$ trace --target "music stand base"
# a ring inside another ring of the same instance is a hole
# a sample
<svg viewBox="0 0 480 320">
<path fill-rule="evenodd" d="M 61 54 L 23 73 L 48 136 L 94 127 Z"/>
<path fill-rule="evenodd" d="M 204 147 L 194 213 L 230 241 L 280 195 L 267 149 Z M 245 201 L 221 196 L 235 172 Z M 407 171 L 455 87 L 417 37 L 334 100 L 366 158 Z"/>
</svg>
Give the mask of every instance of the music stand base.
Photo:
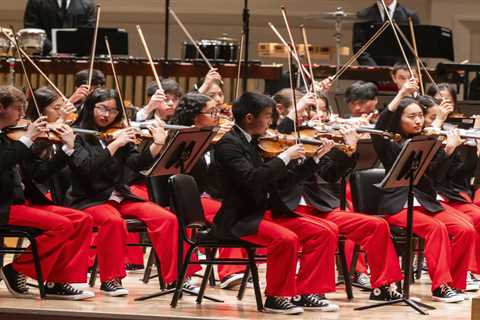
<svg viewBox="0 0 480 320">
<path fill-rule="evenodd" d="M 162 296 L 175 293 L 175 288 L 171 289 L 169 289 L 148 295 L 139 297 L 134 299 L 134 301 L 143 301 Z M 205 295 L 202 297 L 208 300 L 216 302 L 222 303 L 225 301 L 216 298 Z M 195 292 L 187 289 L 182 288 L 182 293 L 188 293 L 189 295 L 196 296 L 198 297 L 198 293 Z"/>
<path fill-rule="evenodd" d="M 359 307 L 354 309 L 355 310 L 365 310 L 380 307 L 399 304 L 400 303 L 404 303 L 423 315 L 427 315 L 429 314 L 425 311 L 421 309 L 423 308 L 433 310 L 437 309 L 436 308 L 419 302 L 417 302 L 407 298 L 403 298 L 403 299 L 382 302 L 366 306 Z"/>
</svg>

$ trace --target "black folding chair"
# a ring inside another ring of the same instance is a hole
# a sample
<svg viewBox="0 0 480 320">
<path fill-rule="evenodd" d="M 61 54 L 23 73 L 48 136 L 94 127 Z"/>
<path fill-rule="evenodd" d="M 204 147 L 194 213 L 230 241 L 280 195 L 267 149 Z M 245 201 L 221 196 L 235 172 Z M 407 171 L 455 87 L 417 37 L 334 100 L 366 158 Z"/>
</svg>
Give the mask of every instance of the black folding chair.
<svg viewBox="0 0 480 320">
<path fill-rule="evenodd" d="M 0 225 L 0 266 L 3 266 L 4 254 L 31 254 L 33 258 L 38 285 L 41 298 L 45 298 L 45 293 L 43 276 L 36 239 L 42 232 L 42 230 L 34 228 L 11 225 Z M 13 247 L 9 247 L 4 244 L 4 238 L 25 238 L 29 240 L 30 244 L 30 248 L 24 248 L 20 246 Z"/>
<path fill-rule="evenodd" d="M 189 265 L 194 264 L 207 265 L 196 302 L 200 304 L 202 301 L 208 280 L 214 265 L 246 265 L 252 276 L 257 306 L 258 311 L 263 310 L 263 303 L 255 257 L 255 251 L 259 246 L 240 240 L 229 240 L 219 239 L 212 235 L 211 230 L 205 219 L 200 199 L 200 195 L 194 178 L 188 175 L 179 174 L 169 178 L 169 184 L 172 192 L 171 197 L 171 209 L 177 216 L 180 225 L 179 232 L 179 260 L 181 269 L 178 275 L 175 292 L 171 302 L 171 307 L 176 307 L 183 290 L 182 289 L 185 279 L 186 272 Z M 219 248 L 241 248 L 246 250 L 248 259 L 216 258 L 216 253 Z M 204 248 L 207 253 L 206 258 L 196 261 L 192 261 L 191 257 L 194 251 L 199 248 Z M 183 244 L 186 241 L 190 246 L 183 260 Z M 188 237 L 188 230 L 192 230 L 192 236 Z"/>
</svg>

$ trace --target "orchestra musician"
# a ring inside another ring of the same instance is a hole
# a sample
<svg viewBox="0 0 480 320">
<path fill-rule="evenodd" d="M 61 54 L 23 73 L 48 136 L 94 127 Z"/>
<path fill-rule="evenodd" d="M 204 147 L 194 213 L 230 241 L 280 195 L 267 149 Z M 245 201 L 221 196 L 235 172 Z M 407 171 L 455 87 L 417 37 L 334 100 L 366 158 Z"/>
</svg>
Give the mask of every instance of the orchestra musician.
<svg viewBox="0 0 480 320">
<path fill-rule="evenodd" d="M 70 283 L 85 283 L 87 279 L 87 257 L 91 238 L 92 220 L 89 215 L 81 211 L 55 205 L 38 187 L 38 183 L 45 183 L 55 173 L 67 165 L 73 155 L 75 135 L 70 127 L 63 124 L 54 130 L 61 139 L 61 146 L 52 158 L 47 159 L 36 156 L 32 150 L 37 141 L 47 130 L 47 120 L 49 116 L 37 116 L 36 120 L 30 123 L 26 129 L 16 141 L 9 137 L 9 127 L 14 126 L 25 116 L 26 97 L 21 91 L 12 86 L 1 86 L 0 91 L 0 159 L 1 172 L 0 195 L 0 224 L 29 227 L 40 229 L 42 233 L 36 239 L 43 276 L 47 283 L 45 289 L 47 297 L 66 300 L 80 300 L 93 297 L 95 293 L 85 290 L 77 290 Z M 0 273 L 10 293 L 16 297 L 34 297 L 27 286 L 26 277 L 36 278 L 34 263 L 30 254 L 22 254 L 15 258 L 13 262 L 2 267 Z M 40 100 L 42 111 L 52 107 L 51 103 Z"/>
</svg>

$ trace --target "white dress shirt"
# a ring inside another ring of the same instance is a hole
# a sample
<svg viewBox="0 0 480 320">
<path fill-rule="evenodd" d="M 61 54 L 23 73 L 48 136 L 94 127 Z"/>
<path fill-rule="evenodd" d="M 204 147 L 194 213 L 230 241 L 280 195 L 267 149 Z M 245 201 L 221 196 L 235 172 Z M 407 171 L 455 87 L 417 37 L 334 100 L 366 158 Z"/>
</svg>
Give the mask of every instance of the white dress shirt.
<svg viewBox="0 0 480 320">
<path fill-rule="evenodd" d="M 382 17 L 382 21 L 384 21 L 388 18 L 385 15 L 385 13 L 383 5 L 381 2 L 382 1 L 377 1 L 377 5 L 379 9 L 381 17 Z M 395 9 L 397 5 L 397 0 L 393 0 L 391 4 L 387 6 L 390 15 L 393 19 L 393 16 Z"/>
<path fill-rule="evenodd" d="M 57 1 L 59 8 L 62 8 L 62 0 L 57 0 Z M 67 10 L 71 2 L 71 0 L 67 0 L 67 4 L 66 2 Z"/>
</svg>

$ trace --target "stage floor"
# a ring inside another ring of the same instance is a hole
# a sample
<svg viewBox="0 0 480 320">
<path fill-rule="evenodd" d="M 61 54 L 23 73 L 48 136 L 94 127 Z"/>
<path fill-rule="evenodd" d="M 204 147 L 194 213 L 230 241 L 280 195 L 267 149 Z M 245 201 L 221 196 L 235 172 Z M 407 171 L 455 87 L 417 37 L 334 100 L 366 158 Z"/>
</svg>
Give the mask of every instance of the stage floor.
<svg viewBox="0 0 480 320">
<path fill-rule="evenodd" d="M 42 320 L 97 319 L 227 319 L 350 319 L 404 320 L 417 319 L 447 319 L 451 320 L 470 319 L 471 300 L 455 304 L 436 303 L 430 300 L 429 280 L 426 275 L 412 287 L 413 296 L 420 297 L 423 302 L 435 306 L 438 310 L 431 311 L 429 316 L 421 316 L 412 309 L 404 306 L 392 306 L 362 311 L 353 311 L 354 307 L 368 304 L 368 293 L 359 290 L 354 288 L 355 299 L 350 303 L 346 298 L 343 286 L 339 286 L 336 293 L 327 295 L 330 300 L 340 305 L 340 312 L 336 313 L 306 312 L 300 316 L 289 316 L 265 314 L 257 312 L 252 289 L 248 289 L 243 301 L 236 301 L 236 291 L 223 290 L 216 287 L 207 287 L 206 293 L 224 300 L 224 304 L 205 300 L 200 307 L 195 302 L 195 298 L 191 296 L 184 296 L 175 310 L 169 307 L 171 296 L 166 296 L 146 301 L 139 302 L 133 301 L 136 297 L 158 291 L 158 281 L 152 280 L 147 286 L 140 281 L 141 274 L 128 274 L 124 284 L 130 291 L 129 297 L 109 297 L 101 295 L 98 290 L 98 284 L 94 290 L 98 295 L 94 298 L 89 300 L 76 302 L 52 300 L 28 299 L 15 299 L 7 291 L 3 282 L 0 283 L 0 319 L 4 320 L 11 319 L 19 320 L 28 319 Z"/>
</svg>

